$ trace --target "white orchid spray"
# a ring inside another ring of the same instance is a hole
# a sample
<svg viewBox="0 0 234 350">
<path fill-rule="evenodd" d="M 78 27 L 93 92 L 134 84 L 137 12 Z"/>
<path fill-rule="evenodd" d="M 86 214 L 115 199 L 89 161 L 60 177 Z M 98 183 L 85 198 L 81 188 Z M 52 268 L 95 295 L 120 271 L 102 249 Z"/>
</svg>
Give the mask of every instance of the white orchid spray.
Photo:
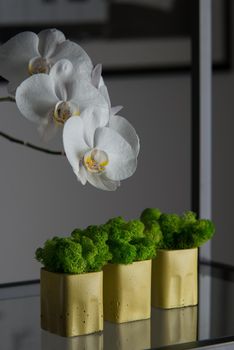
<svg viewBox="0 0 234 350">
<path fill-rule="evenodd" d="M 29 120 L 37 124 L 44 139 L 50 139 L 59 127 L 63 126 L 63 143 L 66 156 L 71 165 L 78 180 L 85 186 L 87 182 L 99 189 L 110 191 L 116 190 L 119 186 L 121 181 L 131 176 L 136 171 L 139 148 L 139 139 L 133 126 L 124 118 L 117 114 L 123 106 L 111 107 L 109 93 L 102 77 L 102 68 L 100 64 L 93 67 L 91 60 L 84 50 L 78 45 L 66 39 L 63 33 L 55 29 L 48 29 L 37 34 L 30 32 L 26 32 L 18 34 L 0 47 L 0 75 L 9 80 L 8 91 L 15 97 L 16 103 L 22 115 Z M 20 140 L 15 139 L 1 132 L 0 135 L 11 141 L 51 154 L 64 154 L 64 152 L 53 151 L 39 147 Z M 1 97 L 0 101 L 15 101 L 13 96 Z"/>
<path fill-rule="evenodd" d="M 93 67 L 90 59 L 86 52 L 77 44 L 66 39 L 64 35 L 61 31 L 54 29 L 47 29 L 38 33 L 38 35 L 33 32 L 22 32 L 13 37 L 0 47 L 0 75 L 9 81 L 8 90 L 14 96 L 15 91 L 21 82 L 31 75 L 39 73 L 44 73 L 48 74 L 55 63 L 61 59 L 69 59 L 73 64 L 73 66 L 81 72 L 90 73 Z"/>
<path fill-rule="evenodd" d="M 99 121 L 96 117 L 95 109 L 89 108 L 83 112 L 82 118 L 71 117 L 65 124 L 63 131 L 63 142 L 66 155 L 79 181 L 84 185 L 88 182 L 99 189 L 113 191 L 120 185 L 120 181 L 129 177 L 135 172 L 137 164 L 137 158 L 139 151 L 139 139 L 134 129 L 123 117 L 111 116 L 110 120 L 107 126 L 100 126 L 105 123 L 105 116 L 100 113 L 102 112 L 99 108 Z"/>
</svg>

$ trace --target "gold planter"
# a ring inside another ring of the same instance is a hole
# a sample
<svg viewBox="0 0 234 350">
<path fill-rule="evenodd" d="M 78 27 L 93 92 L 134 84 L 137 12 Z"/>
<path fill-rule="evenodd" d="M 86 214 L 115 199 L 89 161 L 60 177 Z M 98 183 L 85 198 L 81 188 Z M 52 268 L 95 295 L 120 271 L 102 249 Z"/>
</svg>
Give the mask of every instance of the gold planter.
<svg viewBox="0 0 234 350">
<path fill-rule="evenodd" d="M 198 268 L 197 264 L 198 254 L 198 248 L 193 249 L 175 250 L 158 250 L 157 257 L 153 260 L 152 269 L 152 304 L 154 307 L 165 308 L 167 309 L 188 306 L 197 305 L 198 300 L 197 299 L 197 272 Z"/>
<path fill-rule="evenodd" d="M 44 269 L 41 269 L 41 326 L 43 329 L 59 335 L 69 337 L 93 333 L 103 330 L 103 291 L 102 286 L 103 280 L 103 276 L 102 272 L 98 272 L 82 274 L 66 274 L 49 272 Z"/>
<path fill-rule="evenodd" d="M 103 270 L 104 274 L 104 319 L 111 322 L 118 323 L 146 319 L 150 318 L 151 290 L 151 260 L 141 261 L 126 265 L 122 264 L 109 264 L 105 266 Z"/>
</svg>

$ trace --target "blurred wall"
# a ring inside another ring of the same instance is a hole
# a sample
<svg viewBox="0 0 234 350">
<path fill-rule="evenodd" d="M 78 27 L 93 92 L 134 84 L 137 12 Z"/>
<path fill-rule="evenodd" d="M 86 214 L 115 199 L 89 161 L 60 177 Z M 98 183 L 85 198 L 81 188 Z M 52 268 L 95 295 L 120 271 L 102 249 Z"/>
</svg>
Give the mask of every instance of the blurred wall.
<svg viewBox="0 0 234 350">
<path fill-rule="evenodd" d="M 213 216 L 216 226 L 216 233 L 212 242 L 212 255 L 214 260 L 220 262 L 234 265 L 234 256 L 233 252 L 234 236 L 234 231 L 233 212 L 234 206 L 233 202 L 234 196 L 234 160 L 233 156 L 234 144 L 234 139 L 233 135 L 234 129 L 234 101 L 233 97 L 234 85 L 234 72 L 231 71 L 226 73 L 220 74 L 214 77 L 213 92 L 213 201 Z"/>
<path fill-rule="evenodd" d="M 234 256 L 233 252 L 234 236 L 234 231 L 233 212 L 234 206 L 233 202 L 234 194 L 234 160 L 233 156 L 234 144 L 234 139 L 233 135 L 234 127 L 234 69 L 234 45 L 233 47 L 234 27 L 233 19 L 234 13 L 234 3 L 230 2 L 231 9 L 230 16 L 231 20 L 230 37 L 232 68 L 228 71 L 215 74 L 213 81 L 213 157 L 213 216 L 216 226 L 216 233 L 212 241 L 212 252 L 213 260 L 223 263 L 234 265 Z"/>
</svg>

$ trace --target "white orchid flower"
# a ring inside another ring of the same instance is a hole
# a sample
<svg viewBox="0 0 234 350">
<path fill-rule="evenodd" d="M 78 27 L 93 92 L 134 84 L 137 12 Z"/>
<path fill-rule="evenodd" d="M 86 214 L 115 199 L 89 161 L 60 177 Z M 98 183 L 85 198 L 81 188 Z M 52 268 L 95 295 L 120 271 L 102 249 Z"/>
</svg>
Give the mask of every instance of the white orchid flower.
<svg viewBox="0 0 234 350">
<path fill-rule="evenodd" d="M 66 39 L 63 33 L 55 29 L 48 29 L 40 32 L 38 35 L 32 32 L 22 32 L 13 37 L 0 47 L 0 75 L 9 81 L 8 88 L 9 92 L 14 95 L 16 89 L 22 81 L 29 77 L 30 75 L 38 73 L 49 73 L 52 66 L 58 61 L 62 59 L 69 59 L 73 64 L 76 69 L 86 72 L 86 71 L 91 72 L 92 68 L 91 60 L 84 50 L 77 44 Z"/>
<path fill-rule="evenodd" d="M 86 108 L 90 106 L 95 106 L 95 112 L 100 108 L 105 119 L 103 125 L 107 124 L 109 119 L 109 109 L 104 97 L 100 93 L 93 85 L 75 70 L 71 62 L 67 60 L 59 60 L 51 69 L 49 74 L 36 74 L 23 81 L 16 91 L 16 102 L 21 114 L 31 121 L 39 124 L 41 132 L 44 133 L 44 137 L 48 139 L 54 134 L 59 125 L 63 125 L 66 120 L 72 116 L 79 115 Z"/>
<path fill-rule="evenodd" d="M 137 157 L 139 150 L 139 141 L 134 129 L 129 124 L 124 122 L 116 127 L 115 121 L 111 122 L 113 128 L 104 126 L 100 128 L 100 122 L 104 123 L 105 117 L 100 115 L 98 120 L 93 108 L 88 108 L 81 113 L 81 118 L 72 117 L 65 123 L 63 131 L 63 140 L 64 148 L 67 158 L 71 165 L 79 181 L 84 185 L 88 182 L 97 188 L 104 190 L 113 191 L 117 189 L 120 184 L 120 181 L 129 177 L 135 172 L 137 164 Z"/>
</svg>

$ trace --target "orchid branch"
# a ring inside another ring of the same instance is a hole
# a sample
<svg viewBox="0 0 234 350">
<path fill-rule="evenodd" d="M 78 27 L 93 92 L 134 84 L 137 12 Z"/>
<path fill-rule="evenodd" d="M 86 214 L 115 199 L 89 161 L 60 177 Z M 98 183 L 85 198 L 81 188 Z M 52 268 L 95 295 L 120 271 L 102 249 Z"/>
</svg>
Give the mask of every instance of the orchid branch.
<svg viewBox="0 0 234 350">
<path fill-rule="evenodd" d="M 65 154 L 65 152 L 61 151 L 55 151 L 48 149 L 37 146 L 28 142 L 23 141 L 19 139 L 13 137 L 1 131 L 0 132 L 0 136 L 14 143 L 16 143 L 30 148 L 41 152 L 53 155 L 60 155 L 64 156 Z"/>
<path fill-rule="evenodd" d="M 0 102 L 15 102 L 15 98 L 10 96 L 5 96 L 7 97 L 0 97 Z"/>
<path fill-rule="evenodd" d="M 1 131 L 0 132 L 0 136 L 6 139 L 11 142 L 19 144 L 35 150 L 45 153 L 53 155 L 65 155 L 65 152 L 61 151 L 55 151 L 41 147 L 35 145 L 30 143 L 13 137 Z M 5 96 L 7 97 L 0 97 L 0 102 L 15 102 L 15 98 L 14 98 L 10 96 Z"/>
</svg>

